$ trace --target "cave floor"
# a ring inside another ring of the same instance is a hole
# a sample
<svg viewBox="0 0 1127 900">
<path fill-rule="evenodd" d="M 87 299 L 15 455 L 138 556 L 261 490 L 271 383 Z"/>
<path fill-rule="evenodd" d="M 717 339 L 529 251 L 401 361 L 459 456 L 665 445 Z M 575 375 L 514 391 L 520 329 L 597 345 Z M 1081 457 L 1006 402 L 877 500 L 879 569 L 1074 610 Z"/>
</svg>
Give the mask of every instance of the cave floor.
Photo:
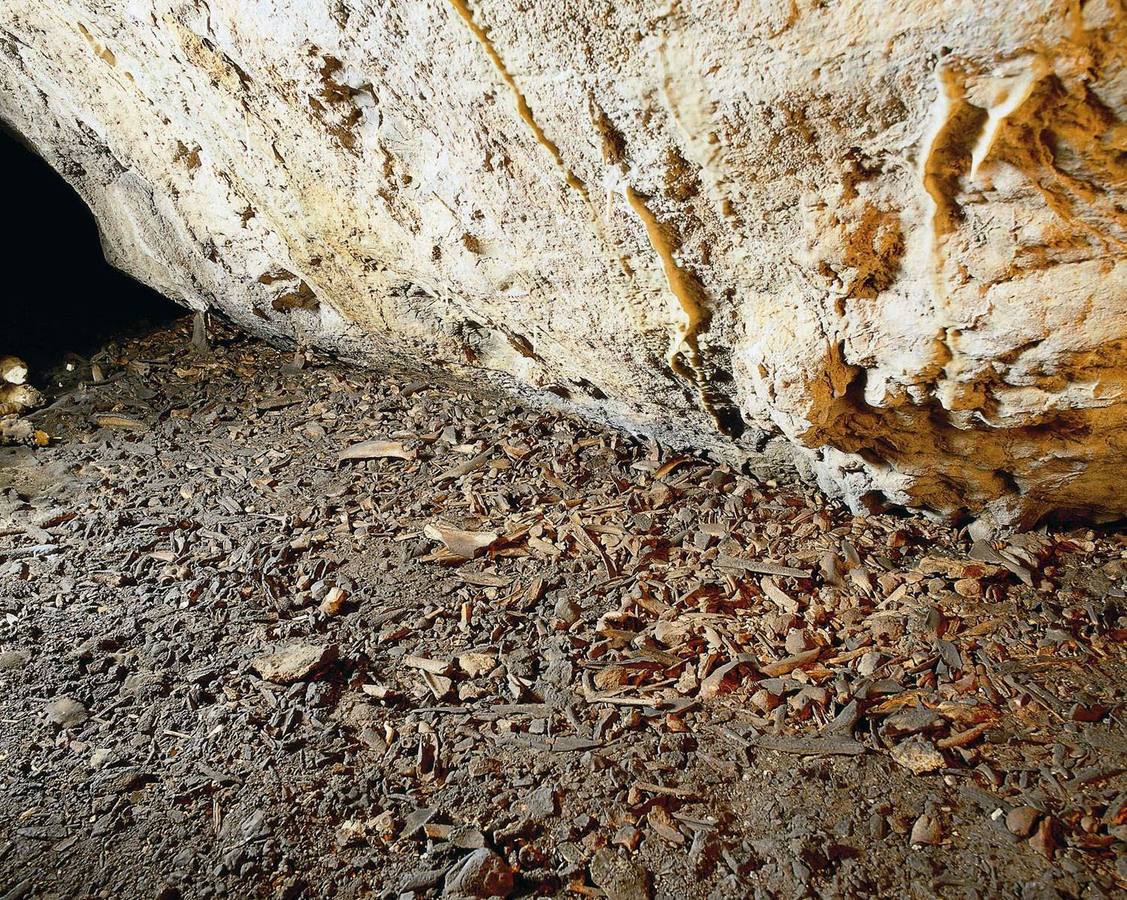
<svg viewBox="0 0 1127 900">
<path fill-rule="evenodd" d="M 807 487 L 770 483 L 550 413 L 315 359 L 298 369 L 289 353 L 222 331 L 209 354 L 190 348 L 188 323 L 111 344 L 97 356 L 102 381 L 70 386 L 34 417 L 51 446 L 0 449 L 0 896 L 215 897 L 567 894 L 586 897 L 899 896 L 1113 896 L 1127 886 L 1127 649 L 1127 533 L 1077 528 L 976 545 L 955 528 L 893 513 L 858 518 Z"/>
</svg>

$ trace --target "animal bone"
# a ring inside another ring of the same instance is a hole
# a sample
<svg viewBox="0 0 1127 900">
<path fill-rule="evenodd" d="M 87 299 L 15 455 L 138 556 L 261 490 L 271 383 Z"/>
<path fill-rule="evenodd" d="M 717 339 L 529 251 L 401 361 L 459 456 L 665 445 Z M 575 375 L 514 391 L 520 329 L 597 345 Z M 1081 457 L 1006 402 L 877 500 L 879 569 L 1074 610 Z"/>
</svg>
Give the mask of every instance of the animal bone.
<svg viewBox="0 0 1127 900">
<path fill-rule="evenodd" d="M 16 385 L 21 385 L 25 383 L 27 377 L 28 371 L 27 365 L 20 358 L 13 356 L 4 356 L 0 358 L 0 380 L 9 384 Z"/>
</svg>

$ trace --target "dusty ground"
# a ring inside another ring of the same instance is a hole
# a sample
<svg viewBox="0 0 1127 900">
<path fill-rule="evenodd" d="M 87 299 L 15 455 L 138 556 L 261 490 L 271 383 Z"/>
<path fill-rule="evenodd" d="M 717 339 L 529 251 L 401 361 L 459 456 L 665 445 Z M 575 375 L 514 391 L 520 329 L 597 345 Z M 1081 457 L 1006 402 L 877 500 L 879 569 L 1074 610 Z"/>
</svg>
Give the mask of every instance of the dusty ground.
<svg viewBox="0 0 1127 900">
<path fill-rule="evenodd" d="M 54 438 L 49 448 L 0 450 L 0 896 L 200 897 L 551 894 L 622 897 L 857 896 L 1113 896 L 1127 886 L 1127 744 L 1124 727 L 1127 535 L 1112 531 L 1054 531 L 978 546 L 955 529 L 893 514 L 857 518 L 809 490 L 768 483 L 557 417 L 396 377 L 312 364 L 295 370 L 288 354 L 226 334 L 210 355 L 191 350 L 186 324 L 108 348 L 96 357 L 102 382 L 74 384 L 35 420 Z"/>
</svg>

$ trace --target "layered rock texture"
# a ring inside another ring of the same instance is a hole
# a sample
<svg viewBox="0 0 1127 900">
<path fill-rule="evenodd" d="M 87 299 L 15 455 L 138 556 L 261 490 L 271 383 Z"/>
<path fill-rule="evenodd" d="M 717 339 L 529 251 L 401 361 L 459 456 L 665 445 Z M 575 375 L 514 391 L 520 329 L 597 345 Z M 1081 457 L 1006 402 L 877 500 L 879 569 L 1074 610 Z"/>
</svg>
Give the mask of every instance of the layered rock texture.
<svg viewBox="0 0 1127 900">
<path fill-rule="evenodd" d="M 755 464 L 795 465 L 856 505 L 883 501 L 1025 523 L 1054 507 L 1106 518 L 1127 512 L 1119 477 L 1127 444 L 1127 19 L 1118 0 L 840 0 L 258 0 L 6 0 L 0 7 L 0 116 L 75 186 L 96 213 L 110 261 L 189 307 L 215 309 L 256 332 L 287 336 L 363 362 L 417 364 L 570 405 L 581 413 Z"/>
</svg>

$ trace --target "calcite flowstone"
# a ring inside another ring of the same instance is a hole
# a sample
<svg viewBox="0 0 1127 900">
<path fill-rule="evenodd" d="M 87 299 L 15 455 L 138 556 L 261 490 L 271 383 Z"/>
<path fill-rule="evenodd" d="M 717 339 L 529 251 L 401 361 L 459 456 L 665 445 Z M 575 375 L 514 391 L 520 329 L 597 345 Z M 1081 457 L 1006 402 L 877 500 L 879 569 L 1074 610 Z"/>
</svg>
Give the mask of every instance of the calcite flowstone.
<svg viewBox="0 0 1127 900">
<path fill-rule="evenodd" d="M 986 514 L 984 521 L 1028 522 L 1054 507 L 1102 518 L 1127 512 L 1118 477 L 1127 440 L 1127 26 L 1122 2 L 1043 0 L 680 0 L 191 0 L 6 0 L 0 7 L 0 116 L 75 186 L 95 212 L 110 261 L 188 307 L 216 310 L 248 328 L 379 365 L 414 365 L 496 385 L 674 442 L 764 467 L 792 464 L 856 506 L 880 502 Z"/>
</svg>

